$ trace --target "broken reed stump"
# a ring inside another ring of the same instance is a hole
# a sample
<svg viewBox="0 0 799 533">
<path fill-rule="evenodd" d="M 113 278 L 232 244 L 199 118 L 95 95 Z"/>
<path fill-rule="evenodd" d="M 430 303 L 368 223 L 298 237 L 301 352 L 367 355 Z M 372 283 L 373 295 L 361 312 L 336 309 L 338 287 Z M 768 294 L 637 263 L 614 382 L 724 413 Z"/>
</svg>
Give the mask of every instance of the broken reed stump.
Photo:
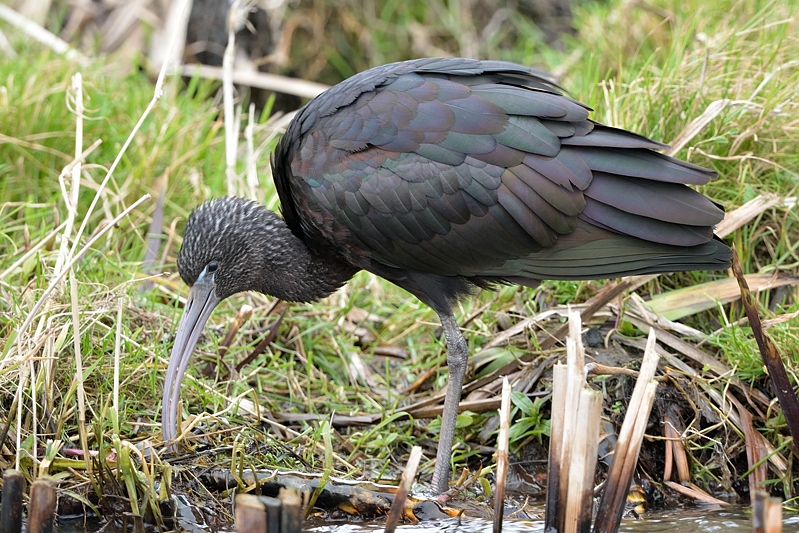
<svg viewBox="0 0 799 533">
<path fill-rule="evenodd" d="M 20 533 L 22 528 L 22 516 L 23 496 L 25 485 L 25 480 L 23 474 L 16 470 L 7 470 L 3 476 L 2 505 L 0 512 L 0 532 L 5 533 Z"/>
<path fill-rule="evenodd" d="M 656 337 L 654 329 L 650 329 L 649 335 L 638 378 L 632 394 L 618 438 L 617 444 L 609 470 L 594 525 L 593 533 L 612 533 L 618 530 L 625 504 L 625 500 L 630 487 L 647 423 L 654 400 L 658 383 L 654 379 L 659 359 L 655 349 Z"/>
<path fill-rule="evenodd" d="M 263 533 L 268 531 L 267 526 L 267 510 L 264 504 L 258 496 L 247 494 L 241 494 L 236 497 L 235 514 L 236 529 L 237 533 Z"/>
<path fill-rule="evenodd" d="M 752 503 L 753 513 L 752 520 L 754 533 L 782 533 L 782 503 L 780 499 L 771 497 L 766 493 L 761 491 L 755 491 Z"/>
<path fill-rule="evenodd" d="M 553 370 L 553 392 L 545 530 L 563 533 L 586 532 L 590 530 L 593 487 L 597 458 L 601 409 L 601 394 L 587 387 L 584 375 L 585 360 L 581 337 L 581 321 L 579 313 L 569 310 L 569 336 L 567 340 L 567 365 L 556 364 Z"/>
<path fill-rule="evenodd" d="M 494 508 L 493 533 L 501 533 L 504 514 L 505 489 L 509 465 L 509 443 L 510 421 L 511 387 L 507 377 L 503 377 L 501 404 L 499 411 L 499 417 L 500 423 L 496 454 L 496 478 L 494 498 Z"/>
<path fill-rule="evenodd" d="M 281 531 L 281 517 L 282 503 L 280 499 L 274 497 L 262 496 L 259 498 L 265 509 L 266 513 L 266 531 L 270 532 L 273 531 Z"/>
<path fill-rule="evenodd" d="M 591 528 L 591 510 L 593 502 L 593 482 L 596 468 L 602 398 L 600 393 L 589 388 L 585 380 L 585 360 L 581 337 L 581 322 L 579 313 L 569 311 L 569 336 L 567 340 L 567 365 L 556 364 L 553 369 L 553 385 L 551 430 L 545 524 L 545 530 L 563 533 L 587 533 Z M 654 399 L 657 383 L 654 378 L 659 358 L 655 350 L 656 334 L 651 328 L 640 371 L 619 436 L 593 529 L 594 533 L 612 533 L 618 529 L 647 423 Z"/>
<path fill-rule="evenodd" d="M 142 516 L 136 513 L 130 512 L 124 512 L 122 515 L 122 531 L 126 533 L 132 530 L 133 533 L 145 533 L 145 529 L 144 520 Z"/>
<path fill-rule="evenodd" d="M 287 489 L 281 489 L 277 498 L 247 494 L 241 494 L 236 497 L 236 503 L 235 516 L 237 533 L 301 533 L 303 521 L 303 498 L 299 491 Z"/>
<path fill-rule="evenodd" d="M 45 479 L 38 479 L 31 485 L 30 496 L 30 501 L 28 511 L 28 533 L 52 533 L 54 528 L 57 498 L 55 487 L 51 480 Z"/>
</svg>

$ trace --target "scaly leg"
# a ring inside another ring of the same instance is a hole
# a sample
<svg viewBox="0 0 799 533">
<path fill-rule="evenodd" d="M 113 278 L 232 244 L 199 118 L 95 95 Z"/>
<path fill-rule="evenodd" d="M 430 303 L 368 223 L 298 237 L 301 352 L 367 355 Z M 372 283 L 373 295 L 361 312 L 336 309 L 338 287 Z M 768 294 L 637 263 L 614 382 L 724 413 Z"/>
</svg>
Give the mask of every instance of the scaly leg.
<svg viewBox="0 0 799 533">
<path fill-rule="evenodd" d="M 468 359 L 468 346 L 451 311 L 438 312 L 447 341 L 448 352 L 447 359 L 449 374 L 441 423 L 439 442 L 431 485 L 431 490 L 437 494 L 446 492 L 449 488 L 450 466 L 454 435 L 458 410 Z"/>
</svg>

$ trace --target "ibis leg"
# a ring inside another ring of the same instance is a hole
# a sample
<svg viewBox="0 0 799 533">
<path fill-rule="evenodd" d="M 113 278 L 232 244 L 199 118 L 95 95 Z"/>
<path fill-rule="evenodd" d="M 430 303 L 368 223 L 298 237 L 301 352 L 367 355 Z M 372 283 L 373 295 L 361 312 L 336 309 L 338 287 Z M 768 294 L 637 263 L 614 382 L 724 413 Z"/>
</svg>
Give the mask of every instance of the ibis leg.
<svg viewBox="0 0 799 533">
<path fill-rule="evenodd" d="M 468 360 L 468 349 L 466 341 L 461 333 L 454 316 L 451 312 L 438 312 L 447 341 L 448 352 L 447 359 L 449 374 L 441 423 L 441 428 L 438 447 L 431 486 L 432 491 L 439 494 L 447 491 L 449 487 L 450 465 L 458 408 Z"/>
</svg>

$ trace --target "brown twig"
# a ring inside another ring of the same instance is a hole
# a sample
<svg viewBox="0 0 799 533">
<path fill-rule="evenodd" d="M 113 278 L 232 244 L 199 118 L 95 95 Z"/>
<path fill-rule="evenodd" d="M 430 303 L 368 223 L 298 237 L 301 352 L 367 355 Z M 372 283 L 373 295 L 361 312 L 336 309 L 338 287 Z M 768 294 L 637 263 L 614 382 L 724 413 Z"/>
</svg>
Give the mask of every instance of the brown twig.
<svg viewBox="0 0 799 533">
<path fill-rule="evenodd" d="M 799 458 L 799 409 L 799 400 L 792 386 L 780 355 L 772 340 L 763 330 L 757 307 L 744 276 L 735 250 L 734 249 L 732 267 L 740 287 L 744 308 L 764 363 L 771 378 L 778 399 L 782 408 L 788 428 L 793 440 L 789 445 L 795 457 Z"/>
<path fill-rule="evenodd" d="M 271 325 L 267 334 L 259 343 L 251 353 L 236 365 L 236 371 L 238 372 L 265 351 L 268 346 L 277 338 L 278 330 L 283 320 L 288 309 L 288 305 L 281 301 L 282 309 L 279 316 L 272 325 Z"/>
</svg>

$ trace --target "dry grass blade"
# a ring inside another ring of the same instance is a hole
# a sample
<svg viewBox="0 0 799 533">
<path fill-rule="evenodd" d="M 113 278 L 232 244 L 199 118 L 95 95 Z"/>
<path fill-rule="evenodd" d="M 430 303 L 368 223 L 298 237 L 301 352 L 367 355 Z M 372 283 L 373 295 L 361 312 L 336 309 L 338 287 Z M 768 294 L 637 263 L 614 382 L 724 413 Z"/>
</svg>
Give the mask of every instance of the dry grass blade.
<svg viewBox="0 0 799 533">
<path fill-rule="evenodd" d="M 664 485 L 685 496 L 704 503 L 724 506 L 728 506 L 729 503 L 711 496 L 705 491 L 691 483 L 684 485 L 671 481 L 664 481 Z"/>
<path fill-rule="evenodd" d="M 725 237 L 731 234 L 767 210 L 773 207 L 786 204 L 785 201 L 776 195 L 770 194 L 764 194 L 756 197 L 737 208 L 732 211 L 726 213 L 724 218 L 716 227 L 716 233 L 721 237 Z"/>
<path fill-rule="evenodd" d="M 676 320 L 740 299 L 740 293 L 737 282 L 733 277 L 700 284 L 658 294 L 645 302 L 646 307 L 670 320 Z M 781 273 L 772 274 L 749 274 L 745 276 L 747 283 L 751 286 L 753 291 L 758 292 L 774 289 L 779 287 L 799 284 L 799 278 Z"/>
<path fill-rule="evenodd" d="M 232 70 L 231 78 L 234 83 L 251 87 L 264 89 L 299 96 L 303 98 L 312 98 L 327 90 L 330 86 L 310 81 L 273 74 L 243 70 Z M 197 64 L 185 64 L 182 69 L 183 75 L 190 77 L 196 75 L 206 79 L 222 80 L 224 76 L 222 68 Z"/>
<path fill-rule="evenodd" d="M 510 339 L 533 327 L 537 324 L 553 317 L 561 316 L 562 312 L 558 310 L 548 310 L 530 317 L 524 319 L 493 337 L 489 343 L 483 348 L 485 350 L 508 343 Z"/>
<path fill-rule="evenodd" d="M 672 334 L 653 324 L 650 324 L 628 312 L 624 318 L 642 331 L 656 331 L 659 340 L 674 349 L 705 367 L 709 368 L 720 376 L 727 375 L 731 373 L 730 369 L 711 356 L 700 350 L 690 343 Z"/>
<path fill-rule="evenodd" d="M 458 411 L 459 413 L 467 411 L 478 413 L 491 411 L 498 409 L 501 405 L 501 397 L 493 397 L 476 400 L 467 400 L 459 402 Z M 421 406 L 404 409 L 404 411 L 413 417 L 422 419 L 433 418 L 442 414 L 443 410 L 443 405 L 434 405 L 430 406 Z"/>
<path fill-rule="evenodd" d="M 670 144 L 670 148 L 665 151 L 666 154 L 673 156 L 680 152 L 692 140 L 703 130 L 730 105 L 744 105 L 750 103 L 743 101 L 734 101 L 727 99 L 721 99 L 711 103 L 701 115 L 689 123 L 685 128 Z"/>
<path fill-rule="evenodd" d="M 759 435 L 753 423 L 753 418 L 748 409 L 732 395 L 728 395 L 727 399 L 733 403 L 740 419 L 741 429 L 743 431 L 745 440 L 747 461 L 749 469 L 748 481 L 750 494 L 755 494 L 757 491 L 765 489 L 764 484 L 767 479 L 767 460 L 768 453 L 763 440 Z"/>
<path fill-rule="evenodd" d="M 74 60 L 87 61 L 86 57 L 78 51 L 74 49 L 67 43 L 38 24 L 5 5 L 0 4 L 0 18 L 22 31 L 40 43 L 50 48 L 58 54 L 63 54 L 68 60 Z"/>
<path fill-rule="evenodd" d="M 247 124 L 245 128 L 244 135 L 246 141 L 247 155 L 245 176 L 246 174 L 247 193 L 250 198 L 259 203 L 264 203 L 264 196 L 259 186 L 257 164 L 257 154 L 255 150 L 254 131 L 256 122 L 255 115 L 255 105 L 250 102 Z"/>
<path fill-rule="evenodd" d="M 664 329 L 675 333 L 686 338 L 706 340 L 707 336 L 704 332 L 680 322 L 674 321 L 660 313 L 656 312 L 649 308 L 646 301 L 637 293 L 633 292 L 629 296 L 627 300 L 628 309 L 633 309 L 635 314 L 651 324 L 656 324 Z"/>
<path fill-rule="evenodd" d="M 75 156 L 76 160 L 71 170 L 71 188 L 69 196 L 63 197 L 69 213 L 55 272 L 61 271 L 59 263 L 68 261 L 69 243 L 75 219 L 78 213 L 78 203 L 80 192 L 80 178 L 82 166 L 83 136 L 83 117 L 84 111 L 82 78 L 79 72 L 72 79 L 72 94 L 76 124 Z M 73 345 L 75 360 L 75 378 L 77 385 L 78 419 L 81 449 L 83 450 L 87 472 L 90 476 L 92 472 L 92 463 L 89 450 L 86 423 L 86 394 L 84 384 L 84 374 L 81 344 L 80 309 L 78 291 L 78 282 L 72 266 L 69 270 L 69 278 L 73 332 Z"/>
<path fill-rule="evenodd" d="M 799 316 L 799 311 L 790 313 L 782 314 L 770 319 L 764 320 L 762 323 L 762 327 L 765 329 L 787 322 L 794 320 Z"/>
<path fill-rule="evenodd" d="M 152 41 L 148 54 L 148 72 L 154 74 L 164 69 L 165 65 L 173 65 L 170 74 L 180 72 L 181 59 L 185 48 L 186 32 L 194 0 L 178 0 L 169 2 L 169 10 L 166 16 L 166 20 L 162 26 L 154 28 Z"/>
</svg>

